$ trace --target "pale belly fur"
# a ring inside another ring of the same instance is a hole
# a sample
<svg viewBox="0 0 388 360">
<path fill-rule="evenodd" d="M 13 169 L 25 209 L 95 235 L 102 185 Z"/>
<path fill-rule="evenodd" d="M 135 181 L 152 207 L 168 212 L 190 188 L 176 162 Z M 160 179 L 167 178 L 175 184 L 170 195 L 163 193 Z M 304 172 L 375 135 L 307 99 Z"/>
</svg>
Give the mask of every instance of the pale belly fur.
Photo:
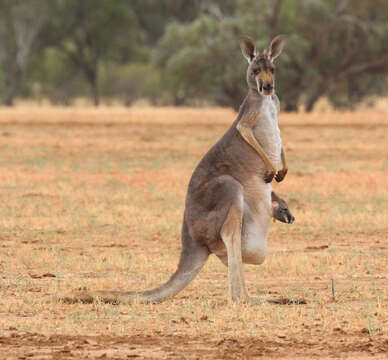
<svg viewBox="0 0 388 360">
<path fill-rule="evenodd" d="M 272 188 L 270 184 L 267 184 L 258 179 L 257 184 L 257 190 L 260 194 L 256 199 L 248 198 L 244 198 L 244 209 L 242 235 L 242 254 L 243 262 L 249 264 L 260 264 L 264 261 L 267 251 L 267 239 L 271 218 L 272 218 L 271 195 Z"/>
<path fill-rule="evenodd" d="M 257 124 L 253 130 L 255 136 L 260 145 L 262 146 L 268 157 L 277 170 L 279 169 L 281 164 L 281 155 L 282 143 L 280 135 L 280 130 L 278 124 L 278 112 L 276 104 L 270 96 L 267 96 L 263 101 L 261 110 L 259 120 Z"/>
<path fill-rule="evenodd" d="M 264 261 L 267 251 L 267 239 L 270 223 L 272 217 L 271 196 L 272 188 L 270 184 L 266 184 L 260 179 L 252 179 L 252 183 L 248 185 L 251 189 L 255 189 L 254 193 L 259 195 L 252 198 L 244 198 L 244 205 L 243 229 L 242 244 L 242 255 L 244 263 L 253 264 L 260 264 Z M 276 104 L 271 97 L 267 96 L 263 101 L 259 121 L 254 130 L 254 135 L 266 153 L 275 168 L 279 169 L 281 165 L 281 154 L 282 144 L 277 116 L 278 112 Z"/>
</svg>

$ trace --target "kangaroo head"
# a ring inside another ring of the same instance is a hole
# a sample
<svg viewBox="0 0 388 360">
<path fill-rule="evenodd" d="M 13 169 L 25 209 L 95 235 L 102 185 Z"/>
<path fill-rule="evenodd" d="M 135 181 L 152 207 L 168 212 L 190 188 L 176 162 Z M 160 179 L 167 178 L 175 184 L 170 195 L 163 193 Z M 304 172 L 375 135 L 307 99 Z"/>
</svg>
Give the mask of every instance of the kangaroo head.
<svg viewBox="0 0 388 360">
<path fill-rule="evenodd" d="M 278 35 L 273 39 L 269 45 L 263 52 L 263 54 L 259 54 L 252 39 L 245 36 L 241 37 L 240 42 L 241 49 L 243 54 L 248 61 L 249 64 L 247 72 L 247 80 L 249 88 L 257 90 L 261 95 L 272 95 L 275 85 L 275 74 L 274 76 L 275 68 L 273 62 L 281 53 L 287 38 L 283 35 Z"/>
</svg>

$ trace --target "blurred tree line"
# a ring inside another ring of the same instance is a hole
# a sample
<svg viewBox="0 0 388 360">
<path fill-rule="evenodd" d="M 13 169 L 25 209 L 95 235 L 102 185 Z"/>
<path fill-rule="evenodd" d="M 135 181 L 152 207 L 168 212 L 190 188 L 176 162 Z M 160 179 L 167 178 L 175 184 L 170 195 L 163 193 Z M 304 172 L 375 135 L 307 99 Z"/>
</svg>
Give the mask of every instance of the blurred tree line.
<svg viewBox="0 0 388 360">
<path fill-rule="evenodd" d="M 0 0 L 0 102 L 11 107 L 16 96 L 37 100 L 48 99 L 55 104 L 69 105 L 80 96 L 90 96 L 96 106 L 102 99 L 118 99 L 127 105 L 138 99 L 146 99 L 156 105 L 190 105 L 213 104 L 238 108 L 247 90 L 245 80 L 246 63 L 239 49 L 239 36 L 244 34 L 256 39 L 259 49 L 265 47 L 273 36 L 280 33 L 288 35 L 286 48 L 277 65 L 277 90 L 286 111 L 296 111 L 301 104 L 310 112 L 321 97 L 325 95 L 335 107 L 352 107 L 369 95 L 385 95 L 388 89 L 388 0 L 129 0 Z"/>
</svg>

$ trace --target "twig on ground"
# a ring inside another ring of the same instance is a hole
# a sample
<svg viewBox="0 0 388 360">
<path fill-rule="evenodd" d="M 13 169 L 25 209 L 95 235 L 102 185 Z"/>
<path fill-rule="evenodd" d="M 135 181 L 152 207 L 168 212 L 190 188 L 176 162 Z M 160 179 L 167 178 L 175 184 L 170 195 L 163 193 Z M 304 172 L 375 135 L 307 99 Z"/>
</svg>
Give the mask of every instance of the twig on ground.
<svg viewBox="0 0 388 360">
<path fill-rule="evenodd" d="M 335 290 L 334 277 L 333 279 L 332 277 L 331 282 L 332 297 L 333 301 L 337 300 L 335 298 Z"/>
</svg>

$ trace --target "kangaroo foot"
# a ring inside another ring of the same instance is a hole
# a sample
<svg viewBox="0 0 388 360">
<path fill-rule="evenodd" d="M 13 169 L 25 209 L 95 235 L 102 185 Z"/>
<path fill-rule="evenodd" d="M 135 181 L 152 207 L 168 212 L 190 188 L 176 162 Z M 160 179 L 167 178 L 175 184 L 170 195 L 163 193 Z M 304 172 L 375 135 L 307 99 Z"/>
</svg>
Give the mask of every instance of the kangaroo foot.
<svg viewBox="0 0 388 360">
<path fill-rule="evenodd" d="M 291 213 L 286 202 L 282 199 L 277 196 L 273 191 L 271 194 L 272 201 L 273 217 L 273 218 L 280 221 L 286 223 L 291 224 L 293 223 L 295 219 L 293 215 Z"/>
</svg>

